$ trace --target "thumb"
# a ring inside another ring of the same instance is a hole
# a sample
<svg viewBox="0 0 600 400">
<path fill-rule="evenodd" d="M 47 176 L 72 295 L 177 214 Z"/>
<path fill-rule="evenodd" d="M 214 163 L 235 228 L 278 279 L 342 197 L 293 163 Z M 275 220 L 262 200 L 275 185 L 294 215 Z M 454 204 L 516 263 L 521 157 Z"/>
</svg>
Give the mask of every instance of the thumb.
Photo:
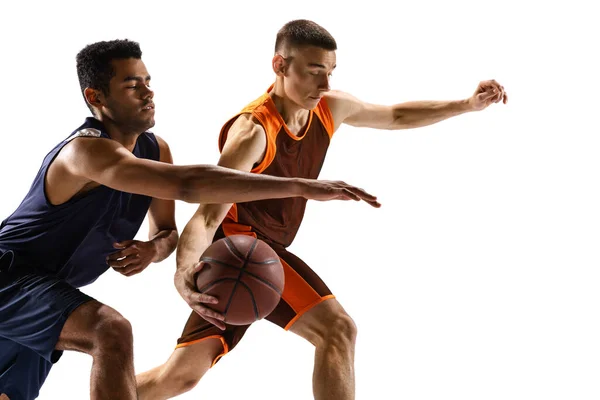
<svg viewBox="0 0 600 400">
<path fill-rule="evenodd" d="M 201 271 L 207 263 L 205 261 L 201 260 L 194 265 L 193 269 L 193 273 L 194 275 Z"/>
<path fill-rule="evenodd" d="M 116 242 L 113 245 L 113 247 L 122 249 L 127 247 L 131 245 L 134 241 L 132 240 L 124 240 L 126 241 Z"/>
<path fill-rule="evenodd" d="M 478 101 L 483 102 L 485 102 L 490 99 L 494 97 L 494 93 L 491 91 L 486 91 L 476 95 Z"/>
</svg>

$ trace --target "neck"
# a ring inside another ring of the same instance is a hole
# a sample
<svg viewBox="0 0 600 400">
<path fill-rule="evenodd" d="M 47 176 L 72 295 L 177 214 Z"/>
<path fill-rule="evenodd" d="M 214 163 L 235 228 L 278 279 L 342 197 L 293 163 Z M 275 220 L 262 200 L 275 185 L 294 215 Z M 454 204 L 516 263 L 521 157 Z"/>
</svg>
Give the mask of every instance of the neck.
<svg viewBox="0 0 600 400">
<path fill-rule="evenodd" d="M 282 118 L 288 127 L 297 126 L 302 127 L 306 124 L 309 115 L 309 111 L 301 107 L 289 99 L 286 94 L 282 81 L 278 78 L 272 90 L 269 94 Z"/>
<path fill-rule="evenodd" d="M 121 144 L 130 151 L 133 151 L 138 138 L 144 132 L 139 132 L 139 130 L 135 130 L 130 127 L 118 124 L 113 120 L 105 116 L 100 115 L 95 118 L 102 122 L 104 126 L 106 131 L 112 140 L 114 140 Z"/>
</svg>

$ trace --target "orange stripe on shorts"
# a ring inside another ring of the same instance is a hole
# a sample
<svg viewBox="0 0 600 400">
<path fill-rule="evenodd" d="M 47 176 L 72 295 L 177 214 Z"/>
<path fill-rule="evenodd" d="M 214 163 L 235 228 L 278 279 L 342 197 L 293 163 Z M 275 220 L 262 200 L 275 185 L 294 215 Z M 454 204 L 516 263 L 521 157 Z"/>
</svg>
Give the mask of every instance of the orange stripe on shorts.
<svg viewBox="0 0 600 400">
<path fill-rule="evenodd" d="M 280 258 L 284 271 L 285 283 L 282 297 L 285 302 L 297 313 L 303 310 L 312 304 L 319 301 L 322 297 L 284 260 Z"/>
</svg>

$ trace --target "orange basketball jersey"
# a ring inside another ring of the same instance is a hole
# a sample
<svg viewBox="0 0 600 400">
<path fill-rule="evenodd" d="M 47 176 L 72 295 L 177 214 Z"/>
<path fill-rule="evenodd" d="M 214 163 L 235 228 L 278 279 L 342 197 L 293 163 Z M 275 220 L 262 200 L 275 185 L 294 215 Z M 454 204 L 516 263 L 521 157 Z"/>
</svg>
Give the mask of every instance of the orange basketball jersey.
<svg viewBox="0 0 600 400">
<path fill-rule="evenodd" d="M 229 130 L 236 118 L 243 114 L 252 114 L 260 123 L 266 132 L 267 146 L 264 158 L 251 172 L 281 177 L 295 177 L 315 179 L 319 176 L 334 129 L 333 119 L 325 98 L 321 100 L 315 109 L 310 112 L 307 124 L 297 136 L 289 131 L 269 94 L 265 93 L 247 106 L 224 125 L 220 133 L 219 147 L 222 152 Z M 273 199 L 234 204 L 230 210 L 222 225 L 225 235 L 248 234 L 274 242 L 286 247 L 291 244 L 296 235 L 304 215 L 307 200 L 299 196 L 294 198 Z"/>
</svg>

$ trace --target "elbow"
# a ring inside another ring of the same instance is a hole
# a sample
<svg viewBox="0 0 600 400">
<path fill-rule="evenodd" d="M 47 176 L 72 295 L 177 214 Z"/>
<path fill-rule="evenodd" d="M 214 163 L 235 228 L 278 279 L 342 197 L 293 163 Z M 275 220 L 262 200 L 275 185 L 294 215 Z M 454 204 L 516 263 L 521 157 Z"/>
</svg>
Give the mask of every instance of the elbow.
<svg viewBox="0 0 600 400">
<path fill-rule="evenodd" d="M 412 119 L 401 109 L 394 109 L 392 122 L 388 125 L 387 130 L 398 130 L 414 128 L 418 126 L 418 122 L 413 117 Z"/>
<path fill-rule="evenodd" d="M 181 181 L 177 184 L 176 191 L 176 199 L 182 201 L 189 203 L 191 203 L 192 194 L 191 185 L 188 179 L 181 179 Z"/>
<path fill-rule="evenodd" d="M 215 232 L 221 224 L 225 218 L 231 207 L 230 208 L 231 204 L 227 207 L 223 206 L 219 213 L 210 213 L 204 216 L 204 223 L 205 229 L 209 232 Z"/>
<path fill-rule="evenodd" d="M 176 199 L 189 203 L 197 203 L 197 197 L 198 191 L 197 178 L 195 179 L 193 171 L 188 169 L 182 173 L 180 177 L 176 180 L 175 187 Z"/>
</svg>

